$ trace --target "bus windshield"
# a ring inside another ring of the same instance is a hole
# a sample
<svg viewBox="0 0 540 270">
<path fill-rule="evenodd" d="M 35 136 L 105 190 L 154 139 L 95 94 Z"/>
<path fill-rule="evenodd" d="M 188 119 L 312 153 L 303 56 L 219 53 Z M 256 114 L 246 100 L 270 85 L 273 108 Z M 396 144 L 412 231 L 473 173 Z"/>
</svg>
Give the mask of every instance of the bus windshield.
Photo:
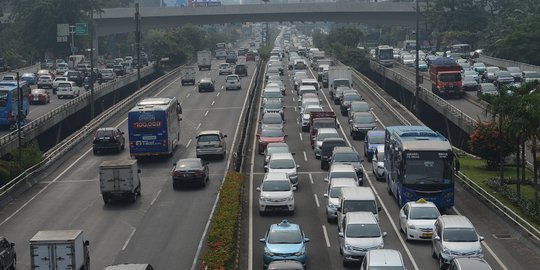
<svg viewBox="0 0 540 270">
<path fill-rule="evenodd" d="M 452 184 L 452 159 L 450 158 L 443 159 L 427 158 L 419 158 L 417 159 L 407 159 L 405 167 L 405 175 L 403 180 L 403 184 L 417 184 L 421 185 L 426 184 Z"/>
<path fill-rule="evenodd" d="M 389 48 L 390 49 L 383 49 L 379 50 L 379 58 L 384 60 L 385 59 L 394 59 L 393 54 L 393 50 Z"/>
</svg>

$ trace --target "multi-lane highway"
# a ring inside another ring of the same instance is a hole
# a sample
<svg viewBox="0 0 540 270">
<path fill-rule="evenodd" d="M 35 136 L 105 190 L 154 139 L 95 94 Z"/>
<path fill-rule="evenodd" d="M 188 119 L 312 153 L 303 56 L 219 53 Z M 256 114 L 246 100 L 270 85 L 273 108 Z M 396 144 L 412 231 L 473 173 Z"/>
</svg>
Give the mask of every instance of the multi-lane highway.
<svg viewBox="0 0 540 270">
<path fill-rule="evenodd" d="M 170 171 L 174 162 L 181 158 L 195 157 L 195 137 L 198 131 L 220 129 L 227 137 L 228 149 L 233 149 L 242 110 L 246 103 L 247 91 L 253 82 L 254 62 L 248 62 L 248 77 L 242 77 L 242 91 L 224 91 L 225 76 L 217 76 L 217 62 L 213 61 L 213 70 L 197 72 L 197 81 L 204 77 L 215 78 L 216 92 L 198 93 L 197 86 L 181 86 L 180 76 L 156 92 L 156 96 L 176 96 L 183 106 L 181 129 L 181 143 L 171 158 L 156 158 L 140 161 L 142 188 L 142 196 L 134 203 L 104 205 L 99 192 L 98 165 L 104 160 L 129 158 L 128 149 L 117 155 L 92 155 L 90 140 L 73 153 L 60 167 L 6 207 L 0 213 L 0 232 L 15 243 L 18 256 L 18 269 L 30 269 L 28 240 L 39 230 L 62 229 L 82 229 L 90 243 L 91 269 L 101 269 L 113 263 L 151 263 L 155 269 L 195 269 L 195 261 L 213 209 L 222 180 L 233 151 L 229 151 L 226 160 L 210 160 L 210 182 L 205 188 L 173 190 Z M 126 115 L 119 115 L 110 121 L 110 126 L 117 126 L 127 134 Z"/>
<path fill-rule="evenodd" d="M 249 213 L 242 235 L 248 238 L 243 245 L 243 250 L 248 256 L 242 256 L 242 269 L 261 269 L 262 265 L 263 246 L 259 241 L 264 235 L 270 224 L 277 223 L 285 218 L 294 223 L 300 224 L 311 240 L 308 244 L 308 269 L 343 269 L 339 246 L 336 223 L 327 223 L 325 211 L 326 200 L 323 196 L 328 185 L 323 180 L 327 172 L 320 170 L 320 161 L 315 158 L 309 143 L 308 133 L 302 132 L 298 122 L 297 97 L 293 90 L 291 76 L 284 76 L 283 80 L 287 86 L 287 94 L 284 100 L 286 106 L 285 115 L 285 130 L 288 135 L 288 145 L 295 154 L 295 159 L 299 166 L 299 188 L 295 193 L 296 210 L 293 216 L 277 213 L 272 215 L 260 216 L 258 212 L 258 192 L 254 190 L 261 182 L 264 174 L 263 157 L 253 150 L 250 161 L 251 167 L 248 173 L 249 183 L 245 186 L 250 189 L 245 192 Z M 481 235 L 486 239 L 483 243 L 485 258 L 494 269 L 535 269 L 540 262 L 539 249 L 528 241 L 527 237 L 514 230 L 513 226 L 457 183 L 456 188 L 456 206 L 446 214 L 455 214 L 460 213 L 469 217 Z M 395 199 L 388 194 L 385 182 L 376 181 L 370 170 L 371 166 L 365 159 L 364 163 L 366 182 L 375 192 L 383 210 L 379 215 L 382 229 L 388 233 L 384 240 L 386 248 L 398 249 L 402 254 L 408 269 L 438 269 L 438 261 L 431 257 L 431 242 L 406 242 L 397 225 L 399 208 Z M 355 85 L 368 102 L 374 108 L 373 112 L 379 120 L 379 130 L 388 125 L 419 124 L 419 122 L 399 104 L 383 91 L 365 83 L 359 82 L 360 77 L 356 77 Z M 324 89 L 320 94 L 323 107 L 337 112 L 340 124 L 342 135 L 359 153 L 363 153 L 363 142 L 351 140 L 346 117 L 340 116 L 338 107 L 329 102 L 328 90 Z M 256 150 L 254 137 L 251 149 Z M 253 127 L 255 133 L 259 127 Z M 403 114 L 400 118 L 395 114 Z M 382 96 L 385 101 L 381 101 Z"/>
</svg>

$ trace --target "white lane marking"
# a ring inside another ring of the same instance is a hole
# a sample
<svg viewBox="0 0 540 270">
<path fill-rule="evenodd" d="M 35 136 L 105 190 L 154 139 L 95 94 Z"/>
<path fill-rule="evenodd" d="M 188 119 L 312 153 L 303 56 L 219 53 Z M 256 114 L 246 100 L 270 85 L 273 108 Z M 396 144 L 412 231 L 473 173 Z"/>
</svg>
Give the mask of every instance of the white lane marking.
<svg viewBox="0 0 540 270">
<path fill-rule="evenodd" d="M 484 240 L 481 243 L 495 260 L 503 270 L 508 270 L 508 269 L 500 259 Z M 453 211 L 454 211 L 459 215 L 463 215 L 454 207 L 452 207 Z"/>
<path fill-rule="evenodd" d="M 220 194 L 219 191 L 215 200 L 210 214 L 203 233 L 199 242 L 196 253 L 193 259 L 192 264 L 191 270 L 195 270 L 199 259 L 200 253 L 205 242 L 206 236 L 216 208 Z M 238 121 L 236 128 L 235 134 L 232 141 L 231 149 L 235 149 L 235 142 L 237 138 L 241 123 L 241 121 Z M 246 94 L 239 119 L 243 119 L 244 109 L 247 103 L 249 95 Z M 229 156 L 227 160 L 225 168 L 229 168 L 232 157 L 234 151 L 229 151 Z M 252 76 L 248 89 L 251 89 L 251 87 L 255 78 L 256 77 Z M 252 219 L 251 212 L 252 194 L 250 194 L 250 219 Z M 252 242 L 250 236 L 250 256 L 252 253 Z M 251 169 L 253 173 L 253 167 L 254 161 L 253 163 L 254 156 L 252 156 L 252 165 Z M 224 173 L 221 184 L 223 182 L 225 177 Z M 253 191 L 250 185 L 250 193 Z M 252 236 L 252 231 L 250 235 Z M 251 226 L 249 229 L 251 230 Z M 255 146 L 255 140 L 254 143 Z"/>
<path fill-rule="evenodd" d="M 213 102 L 212 100 L 211 106 L 215 104 L 215 99 Z"/>
<path fill-rule="evenodd" d="M 297 111 L 297 107 L 295 106 L 293 107 L 295 112 Z"/>
<path fill-rule="evenodd" d="M 202 122 L 198 124 L 196 128 L 197 131 L 200 127 L 202 123 Z"/>
<path fill-rule="evenodd" d="M 204 115 L 205 116 L 207 116 L 209 112 L 208 110 L 207 110 Z"/>
<path fill-rule="evenodd" d="M 190 98 L 189 97 L 191 94 L 192 93 L 188 93 L 186 96 L 186 98 Z"/>
<path fill-rule="evenodd" d="M 128 238 L 124 244 L 122 248 L 122 250 L 125 250 L 131 239 L 136 231 L 136 228 L 132 227 L 132 231 L 129 236 Z"/>
<path fill-rule="evenodd" d="M 303 139 L 302 133 L 299 133 L 300 140 L 302 141 Z"/>
<path fill-rule="evenodd" d="M 294 97 L 292 98 L 293 102 L 295 102 L 295 98 Z"/>
<path fill-rule="evenodd" d="M 324 225 L 322 225 L 323 232 L 325 239 L 327 247 L 329 248 L 331 247 L 328 235 L 326 228 L 326 226 Z"/>
<path fill-rule="evenodd" d="M 294 90 L 291 90 L 291 93 L 294 94 Z"/>
<path fill-rule="evenodd" d="M 318 194 L 313 194 L 315 199 L 315 202 L 318 209 L 320 206 L 319 201 L 317 195 Z"/>
<path fill-rule="evenodd" d="M 374 188 L 370 178 L 368 174 L 365 174 L 371 189 L 372 189 L 378 199 L 396 234 L 400 242 L 412 263 L 415 270 L 420 270 L 411 252 L 403 239 L 403 237 L 397 227 L 385 205 L 382 199 Z M 347 141 L 348 145 L 354 147 L 350 142 L 348 136 L 344 131 L 343 126 L 340 122 L 336 117 L 336 121 L 340 124 L 340 130 L 343 134 L 343 138 Z M 321 91 L 326 102 L 328 104 L 331 111 L 334 111 L 324 92 L 325 91 Z M 364 171 L 366 171 L 364 167 Z"/>
<path fill-rule="evenodd" d="M 218 92 L 217 95 L 218 98 L 221 92 Z"/>
<path fill-rule="evenodd" d="M 300 124 L 298 119 L 296 119 L 296 124 L 299 125 Z"/>
<path fill-rule="evenodd" d="M 313 178 L 311 173 L 308 174 L 310 181 L 311 182 L 309 183 L 314 184 Z"/>
<path fill-rule="evenodd" d="M 191 145 L 192 139 L 189 139 L 188 143 L 186 144 L 186 148 L 189 148 L 190 143 Z"/>
<path fill-rule="evenodd" d="M 307 156 L 305 151 L 303 151 L 303 153 L 305 161 L 307 161 Z"/>
<path fill-rule="evenodd" d="M 152 200 L 150 204 L 152 206 L 156 201 L 162 191 L 162 189 L 160 189 Z"/>
<path fill-rule="evenodd" d="M 224 88 L 224 86 L 221 86 L 221 90 L 225 89 Z"/>
</svg>

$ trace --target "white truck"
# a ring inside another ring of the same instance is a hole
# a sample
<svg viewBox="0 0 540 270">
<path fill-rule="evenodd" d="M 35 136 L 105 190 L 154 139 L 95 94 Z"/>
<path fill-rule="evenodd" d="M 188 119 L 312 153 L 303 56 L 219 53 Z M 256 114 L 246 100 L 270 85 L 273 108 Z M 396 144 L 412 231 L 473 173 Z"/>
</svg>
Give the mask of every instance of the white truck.
<svg viewBox="0 0 540 270">
<path fill-rule="evenodd" d="M 84 239 L 83 230 L 53 230 L 51 231 L 38 231 L 30 240 L 30 255 L 31 265 L 30 269 L 39 270 L 90 270 L 90 260 L 88 248 L 90 242 Z"/>
<path fill-rule="evenodd" d="M 199 70 L 201 70 L 205 69 L 210 70 L 211 68 L 211 62 L 212 56 L 211 52 L 207 50 L 202 50 L 204 51 L 198 51 L 197 54 L 197 62 Z"/>
<path fill-rule="evenodd" d="M 351 89 L 353 85 L 352 80 L 352 70 L 350 67 L 346 66 L 330 66 L 328 72 L 328 80 L 330 93 L 333 97 L 333 92 L 335 91 L 337 87 L 342 86 L 351 87 Z"/>
<path fill-rule="evenodd" d="M 196 75 L 195 67 L 191 66 L 185 66 L 181 71 L 181 82 L 182 86 L 186 84 L 196 85 L 195 84 L 195 73 Z"/>
<path fill-rule="evenodd" d="M 102 162 L 99 167 L 99 172 L 100 190 L 105 204 L 108 204 L 112 199 L 121 198 L 126 198 L 132 202 L 135 202 L 137 197 L 141 195 L 141 184 L 139 176 L 140 170 L 137 165 L 137 160 L 126 159 L 128 160 L 107 160 Z"/>
</svg>

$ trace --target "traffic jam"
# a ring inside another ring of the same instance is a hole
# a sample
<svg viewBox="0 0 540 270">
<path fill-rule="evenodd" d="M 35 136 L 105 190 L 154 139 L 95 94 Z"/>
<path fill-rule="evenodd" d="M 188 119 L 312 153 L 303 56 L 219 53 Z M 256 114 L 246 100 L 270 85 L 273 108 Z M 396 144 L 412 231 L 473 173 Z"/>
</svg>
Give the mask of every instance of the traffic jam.
<svg viewBox="0 0 540 270">
<path fill-rule="evenodd" d="M 315 194 L 316 205 L 325 211 L 327 224 L 322 225 L 327 248 L 335 241 L 344 267 L 360 267 L 364 269 L 406 269 L 406 259 L 400 250 L 385 247 L 389 235 L 381 225 L 381 199 L 366 178 L 382 182 L 386 180 L 385 153 L 386 131 L 396 129 L 398 140 L 405 138 L 407 133 L 427 134 L 436 133 L 425 127 L 384 127 L 373 112 L 372 104 L 365 101 L 352 79 L 352 72 L 349 67 L 337 65 L 322 52 L 315 48 L 304 48 L 300 45 L 284 42 L 278 37 L 277 45 L 271 52 L 265 71 L 265 83 L 261 92 L 259 116 L 257 122 L 254 152 L 263 158 L 255 157 L 253 183 L 253 215 L 257 214 L 262 218 L 253 222 L 255 227 L 265 227 L 254 231 L 254 238 L 261 244 L 253 249 L 254 268 L 260 260 L 264 269 L 320 269 L 312 263 L 317 260 L 310 250 L 325 243 L 316 243 L 305 230 L 308 224 L 302 224 L 306 210 L 301 207 L 311 204 L 304 201 L 303 185 L 314 184 L 324 181 L 322 199 Z M 430 242 L 431 255 L 440 269 L 456 269 L 459 264 L 472 262 L 485 268 L 474 269 L 491 269 L 485 260 L 481 244 L 483 240 L 467 217 L 460 215 L 443 215 L 439 203 L 431 198 L 403 198 L 394 190 L 400 209 L 399 213 L 388 213 L 388 218 L 399 215 L 398 228 L 404 240 Z M 363 149 L 358 149 L 352 145 L 353 141 L 363 141 Z M 423 162 L 436 169 L 439 161 Z M 441 161 L 452 168 L 452 157 L 447 161 Z M 411 158 L 419 158 L 420 154 L 414 153 Z M 300 140 L 291 140 L 292 134 Z M 305 162 L 309 168 L 303 168 Z"/>
</svg>

